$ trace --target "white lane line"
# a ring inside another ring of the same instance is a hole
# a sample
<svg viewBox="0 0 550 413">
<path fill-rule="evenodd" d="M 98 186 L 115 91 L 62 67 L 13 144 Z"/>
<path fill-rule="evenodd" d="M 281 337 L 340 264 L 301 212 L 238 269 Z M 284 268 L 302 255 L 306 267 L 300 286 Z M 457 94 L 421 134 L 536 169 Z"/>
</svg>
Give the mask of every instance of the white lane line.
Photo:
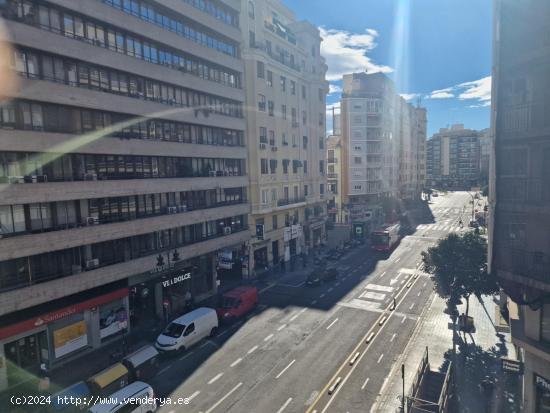
<svg viewBox="0 0 550 413">
<path fill-rule="evenodd" d="M 209 379 L 208 384 L 213 384 L 215 382 L 224 375 L 223 371 L 222 373 L 220 373 L 214 377 L 210 380 Z"/>
<path fill-rule="evenodd" d="M 239 364 L 242 360 L 242 358 L 238 358 L 238 359 L 234 361 L 234 362 L 230 364 L 230 367 L 234 367 Z"/>
<path fill-rule="evenodd" d="M 338 318 L 337 318 L 325 328 L 327 329 L 327 330 L 331 328 L 338 320 Z"/>
<path fill-rule="evenodd" d="M 377 364 L 379 364 L 383 358 L 384 354 L 381 354 L 377 361 Z"/>
<path fill-rule="evenodd" d="M 419 298 L 421 294 L 421 291 L 419 291 L 417 295 Z"/>
<path fill-rule="evenodd" d="M 277 284 L 275 283 L 271 283 L 271 284 L 264 288 L 259 291 L 259 293 L 262 293 L 275 286 Z"/>
<path fill-rule="evenodd" d="M 366 379 L 361 387 L 361 390 L 364 390 L 370 379 L 371 378 L 366 378 Z"/>
<path fill-rule="evenodd" d="M 180 361 L 185 359 L 191 356 L 191 354 L 192 356 L 194 352 L 192 351 L 191 351 L 179 358 Z"/>
<path fill-rule="evenodd" d="M 325 294 L 324 293 L 320 295 L 319 298 L 321 298 L 325 297 Z"/>
<path fill-rule="evenodd" d="M 390 341 L 390 342 L 394 342 L 393 341 L 396 337 L 396 333 L 394 333 L 391 338 Z"/>
<path fill-rule="evenodd" d="M 225 395 L 221 398 L 209 409 L 204 413 L 210 413 L 220 405 L 226 399 L 237 390 L 241 387 L 243 383 L 241 382 L 238 384 Z"/>
<path fill-rule="evenodd" d="M 160 375 L 165 372 L 169 369 L 170 369 L 171 365 L 169 365 L 159 371 L 158 374 L 159 375 Z"/>
<path fill-rule="evenodd" d="M 289 398 L 281 407 L 277 412 L 278 413 L 282 413 L 287 406 L 289 405 L 292 400 L 292 398 Z"/>
<path fill-rule="evenodd" d="M 253 347 L 249 350 L 248 350 L 247 354 L 252 354 L 256 349 L 257 351 L 258 347 L 257 345 Z"/>
<path fill-rule="evenodd" d="M 406 316 L 403 316 L 403 318 L 401 322 L 402 323 L 404 323 L 407 318 Z"/>
<path fill-rule="evenodd" d="M 384 271 L 384 272 L 380 274 L 379 278 L 382 278 L 386 273 L 386 271 Z"/>
<path fill-rule="evenodd" d="M 269 335 L 263 339 L 265 340 L 263 341 L 269 341 L 274 335 L 275 334 L 271 334 Z"/>
<path fill-rule="evenodd" d="M 315 305 L 317 302 L 317 300 L 314 300 L 310 303 L 313 305 Z"/>
<path fill-rule="evenodd" d="M 333 292 L 333 287 L 331 287 L 326 291 L 330 293 L 332 290 Z"/>
<path fill-rule="evenodd" d="M 340 282 L 336 282 L 335 284 L 335 288 L 336 287 L 340 285 Z"/>
<path fill-rule="evenodd" d="M 290 318 L 290 322 L 292 322 L 297 318 L 299 314 L 296 314 Z"/>
<path fill-rule="evenodd" d="M 279 373 L 276 377 L 276 379 L 280 378 L 285 372 L 288 368 L 289 368 L 294 364 L 296 360 L 294 359 L 280 372 Z"/>
<path fill-rule="evenodd" d="M 194 398 L 200 394 L 200 391 L 195 391 L 194 393 L 186 398 L 189 402 Z"/>
<path fill-rule="evenodd" d="M 412 303 L 410 307 L 409 306 L 409 310 L 412 310 L 414 308 L 415 304 L 416 303 Z"/>
<path fill-rule="evenodd" d="M 401 258 L 400 257 L 395 259 L 395 263 L 398 263 L 399 262 Z"/>
<path fill-rule="evenodd" d="M 423 288 L 425 288 L 427 284 L 426 281 L 425 283 L 424 281 Z"/>
<path fill-rule="evenodd" d="M 278 331 L 280 331 L 287 327 L 287 324 L 284 324 L 280 326 L 277 330 Z"/>
</svg>

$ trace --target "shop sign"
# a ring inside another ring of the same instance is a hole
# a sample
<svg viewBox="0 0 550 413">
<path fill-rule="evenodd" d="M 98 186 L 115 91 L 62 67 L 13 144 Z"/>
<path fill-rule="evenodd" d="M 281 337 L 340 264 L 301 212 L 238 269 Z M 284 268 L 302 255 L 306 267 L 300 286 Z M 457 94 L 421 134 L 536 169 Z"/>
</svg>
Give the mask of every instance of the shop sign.
<svg viewBox="0 0 550 413">
<path fill-rule="evenodd" d="M 298 229 L 299 225 L 292 225 L 291 228 L 291 239 L 294 239 L 298 237 Z"/>
<path fill-rule="evenodd" d="M 86 324 L 84 320 L 78 322 L 56 330 L 53 332 L 53 336 L 55 357 L 58 358 L 70 353 L 83 347 L 87 346 L 88 342 L 87 337 Z"/>
<path fill-rule="evenodd" d="M 107 314 L 105 318 L 100 319 L 100 338 L 102 339 L 109 336 L 117 333 L 127 328 L 127 313 L 125 308 L 121 306 L 116 312 L 112 310 Z"/>
<path fill-rule="evenodd" d="M 159 266 L 158 265 L 149 271 L 149 274 L 156 274 L 173 268 L 174 267 L 174 263 L 170 262 L 170 263 Z"/>
<path fill-rule="evenodd" d="M 522 362 L 518 360 L 505 358 L 501 358 L 502 368 L 505 371 L 510 373 L 523 374 L 523 364 Z"/>
<path fill-rule="evenodd" d="M 287 242 L 291 240 L 291 229 L 290 227 L 286 227 L 284 228 L 283 239 L 286 243 Z"/>
<path fill-rule="evenodd" d="M 172 285 L 182 282 L 191 278 L 191 274 L 192 273 L 189 272 L 181 274 L 175 276 L 168 280 L 162 281 L 162 284 L 164 288 L 166 288 Z"/>
<path fill-rule="evenodd" d="M 233 252 L 230 250 L 225 250 L 218 253 L 218 268 L 223 269 L 231 269 L 233 264 Z"/>
<path fill-rule="evenodd" d="M 26 320 L 19 323 L 4 327 L 0 327 L 0 339 L 12 336 L 53 322 L 76 313 L 84 311 L 100 305 L 105 304 L 128 295 L 128 288 L 124 288 L 98 297 L 97 297 L 54 311 L 42 315 L 36 318 Z"/>
<path fill-rule="evenodd" d="M 535 382 L 536 386 L 546 391 L 550 391 L 550 382 L 546 379 L 536 374 L 535 375 Z"/>
</svg>

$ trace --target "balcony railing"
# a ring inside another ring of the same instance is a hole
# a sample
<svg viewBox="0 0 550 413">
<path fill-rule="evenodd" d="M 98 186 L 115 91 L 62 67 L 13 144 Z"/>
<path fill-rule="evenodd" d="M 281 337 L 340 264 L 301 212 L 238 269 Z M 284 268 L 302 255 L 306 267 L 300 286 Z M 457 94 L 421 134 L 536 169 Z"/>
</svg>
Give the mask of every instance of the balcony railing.
<svg viewBox="0 0 550 413">
<path fill-rule="evenodd" d="M 335 164 L 338 163 L 338 159 L 336 158 L 328 158 L 327 161 L 327 163 Z"/>
<path fill-rule="evenodd" d="M 497 182 L 497 196 L 499 201 L 510 203 L 524 203 L 537 206 L 544 205 L 550 206 L 550 181 L 539 178 L 499 178 Z"/>
<path fill-rule="evenodd" d="M 503 133 L 509 137 L 514 137 L 515 133 L 521 132 L 525 133 L 538 131 L 542 129 L 550 128 L 550 119 L 547 115 L 550 108 L 550 100 L 549 102 L 531 103 L 521 104 L 504 107 L 501 112 L 499 125 Z"/>
<path fill-rule="evenodd" d="M 495 243 L 494 250 L 494 267 L 499 270 L 507 271 L 528 278 L 532 278 L 546 283 L 550 283 L 550 256 L 544 252 L 538 251 L 531 251 L 506 245 L 501 243 Z"/>
<path fill-rule="evenodd" d="M 296 197 L 294 198 L 289 198 L 281 199 L 277 201 L 277 206 L 283 206 L 295 204 L 305 202 L 307 198 L 303 197 Z"/>
<path fill-rule="evenodd" d="M 330 179 L 336 179 L 338 178 L 338 174 L 336 173 L 327 173 L 327 178 Z"/>
</svg>

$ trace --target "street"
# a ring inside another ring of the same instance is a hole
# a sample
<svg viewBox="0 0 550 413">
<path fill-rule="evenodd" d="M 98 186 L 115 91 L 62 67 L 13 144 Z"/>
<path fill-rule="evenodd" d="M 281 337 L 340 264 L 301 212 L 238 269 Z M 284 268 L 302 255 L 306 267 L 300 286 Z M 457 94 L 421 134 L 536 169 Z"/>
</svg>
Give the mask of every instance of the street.
<svg viewBox="0 0 550 413">
<path fill-rule="evenodd" d="M 433 197 L 430 207 L 433 217 L 426 214 L 414 215 L 418 227 L 412 235 L 405 237 L 389 257 L 378 257 L 363 246 L 351 251 L 334 265 L 341 271 L 338 280 L 315 287 L 305 287 L 302 279 L 271 284 L 260 291 L 260 307 L 254 313 L 234 325 L 221 329 L 217 337 L 203 342 L 186 352 L 163 359 L 157 375 L 151 383 L 159 397 L 188 398 L 190 404 L 183 406 L 163 406 L 161 412 L 320 412 L 363 412 L 372 406 L 397 357 L 402 353 L 433 292 L 432 284 L 428 276 L 420 271 L 420 252 L 452 231 L 460 231 L 459 217 L 467 224 L 471 197 L 463 191 Z M 396 309 L 391 311 L 395 299 Z"/>
</svg>

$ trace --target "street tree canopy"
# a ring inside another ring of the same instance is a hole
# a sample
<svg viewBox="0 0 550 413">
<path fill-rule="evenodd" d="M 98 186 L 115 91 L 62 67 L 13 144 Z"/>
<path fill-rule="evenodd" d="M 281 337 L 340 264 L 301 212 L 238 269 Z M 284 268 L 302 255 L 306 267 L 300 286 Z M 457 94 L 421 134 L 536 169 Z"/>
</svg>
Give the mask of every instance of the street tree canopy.
<svg viewBox="0 0 550 413">
<path fill-rule="evenodd" d="M 498 285 L 495 277 L 487 273 L 487 240 L 474 232 L 468 232 L 460 235 L 453 233 L 440 240 L 436 246 L 430 248 L 422 253 L 422 257 L 425 269 L 431 276 L 439 296 L 447 300 L 452 304 L 456 304 L 461 297 L 467 300 L 466 316 L 469 309 L 469 298 L 471 294 L 477 295 L 492 294 L 498 292 Z"/>
</svg>

